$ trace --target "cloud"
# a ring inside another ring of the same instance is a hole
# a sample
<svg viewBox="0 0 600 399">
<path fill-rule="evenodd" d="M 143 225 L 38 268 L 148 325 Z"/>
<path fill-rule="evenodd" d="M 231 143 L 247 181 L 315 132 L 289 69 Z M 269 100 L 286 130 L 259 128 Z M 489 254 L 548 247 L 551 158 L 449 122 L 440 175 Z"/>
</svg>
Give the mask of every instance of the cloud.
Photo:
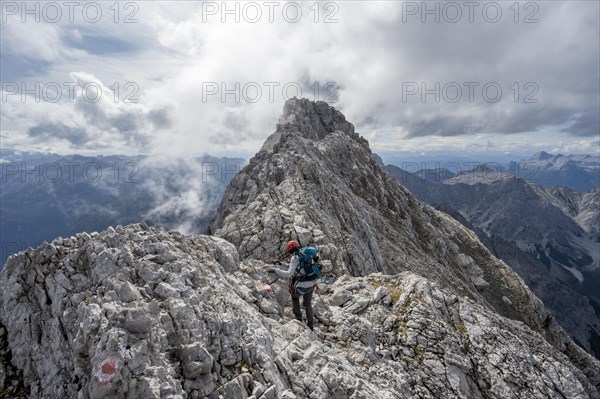
<svg viewBox="0 0 600 399">
<path fill-rule="evenodd" d="M 573 116 L 573 124 L 564 130 L 576 136 L 594 136 L 598 137 L 600 134 L 600 113 L 591 111 L 581 115 L 577 115 Z"/>
<path fill-rule="evenodd" d="M 57 62 L 66 57 L 77 56 L 75 55 L 84 53 L 80 50 L 72 49 L 62 45 L 61 31 L 58 25 L 32 22 L 24 23 L 17 21 L 12 20 L 2 24 L 2 35 L 1 39 L 3 50 L 10 54 L 14 57 L 18 57 L 40 61 L 51 62 Z"/>
<path fill-rule="evenodd" d="M 231 178 L 233 174 L 232 170 L 239 171 L 238 167 L 242 166 L 223 161 L 223 164 L 208 160 L 198 159 L 184 159 L 161 155 L 145 158 L 139 165 L 139 170 L 149 175 L 142 182 L 144 188 L 151 196 L 154 206 L 144 217 L 164 226 L 175 229 L 185 234 L 199 233 L 199 226 L 208 223 L 220 201 L 228 181 L 225 177 Z"/>
<path fill-rule="evenodd" d="M 35 98 L 30 97 L 21 102 L 14 101 L 8 109 L 7 116 L 12 119 L 21 121 L 26 128 L 27 139 L 39 142 L 43 140 L 44 146 L 54 143 L 70 151 L 126 147 L 135 148 L 138 152 L 149 151 L 152 135 L 170 126 L 171 121 L 168 109 L 164 108 L 153 109 L 141 103 L 127 102 L 115 97 L 115 92 L 94 76 L 86 73 L 74 72 L 69 75 L 73 93 L 63 93 L 66 98 L 64 102 L 57 103 L 35 102 Z"/>
<path fill-rule="evenodd" d="M 41 123 L 32 127 L 27 130 L 27 134 L 32 138 L 48 141 L 64 139 L 68 140 L 72 144 L 78 146 L 84 146 L 90 138 L 89 133 L 79 126 L 68 126 L 62 123 L 48 122 L 46 123 Z"/>
<path fill-rule="evenodd" d="M 101 33 L 93 31 L 78 29 L 70 36 L 65 36 L 65 41 L 74 48 L 75 48 L 85 51 L 90 54 L 105 56 L 113 54 L 137 52 L 140 48 L 140 43 L 133 42 L 128 38 L 119 37 L 119 36 L 108 35 L 104 32 Z"/>
<path fill-rule="evenodd" d="M 138 23 L 129 25 L 105 20 L 98 24 L 57 24 L 49 27 L 38 24 L 27 38 L 29 26 L 10 27 L 10 55 L 47 63 L 31 70 L 41 80 L 64 80 L 76 71 L 81 82 L 89 75 L 107 91 L 105 101 L 47 106 L 9 104 L 12 111 L 3 120 L 6 130 L 26 132 L 36 126 L 23 122 L 30 119 L 40 126 L 63 123 L 85 129 L 89 140 L 79 144 L 90 150 L 94 145 L 159 152 L 167 148 L 174 154 L 240 152 L 253 153 L 273 130 L 287 93 L 300 86 L 303 96 L 312 99 L 327 98 L 353 122 L 361 133 L 376 140 L 375 144 L 407 145 L 421 137 L 436 137 L 422 142 L 425 147 L 444 143 L 443 137 L 456 137 L 456 142 L 469 143 L 476 134 L 538 137 L 541 132 L 560 131 L 573 137 L 592 137 L 600 133 L 599 110 L 599 4 L 595 2 L 534 2 L 536 23 L 523 23 L 533 10 L 520 2 L 518 16 L 508 3 L 496 2 L 502 9 L 502 18 L 497 24 L 486 21 L 479 6 L 471 23 L 464 8 L 461 20 L 454 24 L 441 19 L 437 24 L 431 15 L 422 24 L 420 14 L 407 15 L 405 2 L 332 2 L 334 9 L 321 9 L 317 16 L 309 3 L 301 3 L 303 17 L 297 24 L 286 21 L 281 12 L 284 2 L 275 9 L 274 21 L 269 23 L 265 6 L 259 23 L 221 21 L 221 14 L 207 16 L 201 2 L 179 2 L 176 7 L 164 2 L 139 2 Z M 138 88 L 139 104 L 108 104 L 114 83 L 119 83 L 122 92 L 126 82 L 134 82 Z M 457 102 L 448 101 L 457 85 L 463 94 Z M 416 84 L 420 92 L 407 96 L 407 84 Z M 258 100 L 243 88 L 258 88 L 262 91 Z M 499 101 L 489 101 L 496 86 L 502 91 Z M 215 84 L 219 92 L 207 96 L 206 84 Z M 335 82 L 333 94 L 325 91 L 326 82 Z M 322 22 L 331 13 L 338 23 Z M 30 43 L 40 54 L 25 49 Z M 477 84 L 470 94 L 467 84 Z M 423 88 L 437 92 L 423 95 Z"/>
<path fill-rule="evenodd" d="M 172 123 L 171 118 L 170 120 L 169 111 L 165 108 L 161 108 L 163 109 L 150 110 L 147 115 L 149 120 L 153 125 L 155 127 L 159 129 L 166 129 L 170 127 Z"/>
<path fill-rule="evenodd" d="M 499 24 L 487 23 L 480 18 L 475 23 L 443 24 L 402 23 L 401 5 L 376 3 L 380 8 L 358 3 L 340 3 L 339 23 L 330 25 L 277 23 L 254 26 L 247 24 L 202 24 L 200 13 L 192 14 L 185 20 L 164 25 L 160 36 L 165 43 L 177 43 L 181 52 L 190 55 L 191 63 L 181 74 L 169 80 L 169 93 L 192 103 L 195 108 L 212 116 L 214 112 L 227 116 L 236 104 L 240 120 L 273 121 L 280 112 L 283 96 L 278 92 L 273 106 L 264 99 L 255 105 L 241 99 L 238 104 L 227 103 L 215 108 L 221 97 L 211 98 L 209 103 L 202 102 L 198 91 L 204 82 L 233 82 L 277 82 L 282 86 L 288 82 L 298 82 L 307 98 L 317 97 L 311 87 L 321 89 L 326 81 L 335 81 L 339 87 L 336 107 L 340 108 L 362 133 L 386 127 L 402 131 L 405 138 L 427 136 L 470 136 L 476 133 L 509 134 L 536 132 L 548 126 L 564 127 L 581 111 L 597 115 L 597 95 L 588 87 L 600 87 L 594 71 L 598 69 L 597 44 L 597 17 L 591 17 L 598 5 L 541 4 L 537 24 L 514 24 L 508 9 L 503 10 L 506 16 Z M 446 101 L 442 92 L 438 103 L 429 94 L 423 102 L 420 94 L 403 102 L 402 85 L 408 81 L 429 87 L 455 82 L 463 88 L 463 97 L 456 103 Z M 231 123 L 217 117 L 199 121 L 203 131 L 219 132 L 206 138 L 214 144 L 230 141 Z M 265 137 L 270 133 L 269 124 L 253 125 L 249 122 L 233 130 L 242 141 L 250 137 Z M 487 101 L 483 89 L 487 83 L 501 88 L 502 94 L 499 102 Z M 469 101 L 466 82 L 475 82 L 474 101 Z M 258 45 L 266 35 L 281 38 L 263 46 Z M 585 132 L 597 132 L 600 126 L 591 119 Z M 189 119 L 190 111 L 177 112 L 176 121 Z M 539 46 L 540 40 L 553 41 L 553 46 Z M 560 16 L 566 16 L 572 24 L 565 25 Z M 574 67 L 572 59 L 582 60 Z"/>
</svg>

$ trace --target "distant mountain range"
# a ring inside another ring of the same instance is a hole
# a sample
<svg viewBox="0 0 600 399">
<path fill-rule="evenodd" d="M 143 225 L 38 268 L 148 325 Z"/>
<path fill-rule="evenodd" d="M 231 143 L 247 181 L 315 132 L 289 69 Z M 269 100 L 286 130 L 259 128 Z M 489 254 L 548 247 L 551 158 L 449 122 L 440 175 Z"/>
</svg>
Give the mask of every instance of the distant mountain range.
<svg viewBox="0 0 600 399">
<path fill-rule="evenodd" d="M 570 188 L 575 191 L 588 191 L 600 186 L 600 155 L 553 155 L 543 151 L 537 153 L 530 158 L 517 161 L 504 162 L 500 161 L 454 160 L 427 161 L 421 162 L 400 160 L 388 163 L 396 166 L 427 181 L 440 182 L 454 177 L 458 174 L 469 172 L 476 168 L 484 166 L 488 169 L 483 178 L 494 179 L 498 173 L 507 173 L 547 188 L 551 188 L 557 185 Z"/>
<path fill-rule="evenodd" d="M 600 187 L 586 192 L 577 192 L 569 188 L 558 186 L 547 188 L 528 182 L 511 174 L 482 165 L 456 175 L 442 170 L 436 171 L 435 176 L 449 176 L 445 178 L 426 178 L 422 172 L 410 173 L 392 165 L 387 165 L 384 169 L 420 199 L 450 214 L 477 233 L 480 239 L 494 254 L 509 264 L 526 282 L 537 296 L 542 299 L 562 325 L 578 343 L 600 358 Z M 552 156 L 542 153 L 535 156 L 545 162 L 551 159 L 570 159 L 565 165 L 578 159 L 581 176 L 585 169 L 593 170 L 595 165 L 588 156 Z M 555 163 L 556 170 L 562 170 Z M 550 166 L 543 170 L 552 170 Z"/>
<path fill-rule="evenodd" d="M 532 158 L 518 162 L 511 162 L 506 168 L 507 171 L 530 182 L 539 184 L 544 187 L 551 188 L 558 185 L 571 188 L 576 191 L 587 191 L 595 188 L 600 187 L 600 155 L 570 155 L 566 156 L 561 154 L 555 155 L 542 151 L 535 154 Z"/>
<path fill-rule="evenodd" d="M 0 230 L 2 249 L 0 270 L 9 255 L 29 247 L 36 247 L 44 241 L 50 241 L 59 236 L 67 237 L 82 231 L 100 231 L 108 227 L 144 221 L 151 225 L 156 225 L 189 233 L 200 233 L 205 229 L 228 183 L 244 164 L 245 160 L 238 158 L 220 158 L 207 155 L 189 160 L 146 156 L 93 156 L 26 153 L 3 149 L 0 153 L 0 164 L 2 187 L 0 194 Z"/>
</svg>

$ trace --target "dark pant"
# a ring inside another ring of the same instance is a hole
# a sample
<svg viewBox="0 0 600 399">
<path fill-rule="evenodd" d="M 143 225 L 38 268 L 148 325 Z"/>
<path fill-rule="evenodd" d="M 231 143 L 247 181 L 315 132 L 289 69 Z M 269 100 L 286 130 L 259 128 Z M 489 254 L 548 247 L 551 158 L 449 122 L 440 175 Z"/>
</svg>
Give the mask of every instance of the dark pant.
<svg viewBox="0 0 600 399">
<path fill-rule="evenodd" d="M 305 307 L 306 313 L 307 323 L 310 329 L 312 330 L 314 326 L 314 321 L 312 303 L 312 298 L 314 290 L 314 286 L 309 288 L 296 288 L 292 293 L 293 311 L 294 315 L 297 320 L 302 321 L 302 315 L 300 305 L 300 297 L 303 297 L 303 306 Z"/>
</svg>

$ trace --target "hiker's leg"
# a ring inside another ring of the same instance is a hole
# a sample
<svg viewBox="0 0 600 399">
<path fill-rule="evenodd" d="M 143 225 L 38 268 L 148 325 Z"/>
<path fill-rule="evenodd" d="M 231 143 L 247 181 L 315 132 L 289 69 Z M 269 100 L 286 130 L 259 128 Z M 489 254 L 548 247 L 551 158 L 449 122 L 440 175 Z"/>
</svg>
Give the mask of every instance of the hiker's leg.
<svg viewBox="0 0 600 399">
<path fill-rule="evenodd" d="M 312 304 L 312 298 L 314 290 L 312 287 L 309 291 L 304 294 L 303 299 L 304 306 L 306 311 L 307 323 L 310 329 L 312 330 L 314 326 L 314 320 Z"/>
<path fill-rule="evenodd" d="M 294 315 L 294 316 L 297 320 L 302 321 L 302 315 L 300 305 L 300 297 L 297 296 L 292 293 L 292 307 Z"/>
</svg>

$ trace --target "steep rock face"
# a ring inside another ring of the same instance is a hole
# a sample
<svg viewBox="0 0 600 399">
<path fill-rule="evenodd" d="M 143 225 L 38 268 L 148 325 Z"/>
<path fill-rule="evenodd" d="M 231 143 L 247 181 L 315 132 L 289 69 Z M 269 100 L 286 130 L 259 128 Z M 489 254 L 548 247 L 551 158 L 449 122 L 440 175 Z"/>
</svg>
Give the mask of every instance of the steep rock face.
<svg viewBox="0 0 600 399">
<path fill-rule="evenodd" d="M 583 347 L 600 359 L 600 285 L 600 247 L 597 234 L 600 223 L 600 207 L 597 201 L 600 190 L 581 193 L 559 186 L 549 189 L 534 185 L 516 177 L 481 168 L 437 184 L 426 181 L 392 166 L 387 166 L 387 170 L 418 197 L 436 207 L 447 204 L 468 222 L 467 227 L 478 230 L 478 236 L 494 254 L 509 264 L 522 278 L 558 319 L 562 327 Z"/>
<path fill-rule="evenodd" d="M 597 242 L 600 242 L 600 187 L 586 192 L 576 192 L 564 187 L 557 186 L 547 191 L 552 200 L 576 221 L 579 226 Z"/>
<path fill-rule="evenodd" d="M 232 181 L 209 228 L 211 234 L 224 238 L 236 245 L 243 259 L 249 258 L 267 261 L 280 257 L 288 240 L 299 239 L 302 244 L 313 243 L 318 246 L 330 272 L 337 275 L 348 274 L 358 276 L 376 272 L 388 274 L 411 271 L 439 284 L 457 295 L 465 295 L 507 317 L 521 321 L 534 330 L 542 333 L 548 341 L 565 352 L 576 363 L 589 363 L 589 357 L 567 337 L 554 319 L 514 272 L 490 253 L 471 232 L 447 215 L 419 201 L 389 175 L 383 171 L 364 140 L 359 138 L 336 111 L 322 112 L 326 104 L 294 99 L 289 101 L 275 133 L 269 137 L 264 147 Z M 335 131 L 327 115 L 336 115 L 344 131 Z M 304 126 L 311 126 L 308 133 L 303 132 Z M 318 120 L 322 126 L 314 127 Z"/>
<path fill-rule="evenodd" d="M 577 221 L 584 229 L 595 237 L 596 242 L 600 242 L 600 188 L 584 193 L 581 203 L 580 211 L 577 217 Z"/>
<path fill-rule="evenodd" d="M 270 287 L 256 278 L 265 264 L 258 261 L 240 261 L 233 245 L 214 237 L 183 235 L 141 225 L 132 225 L 89 235 L 85 233 L 69 239 L 60 239 L 12 257 L 0 275 L 0 356 L 0 391 L 3 396 L 54 399 L 69 397 L 88 398 L 321 398 L 325 397 L 384 398 L 599 398 L 598 391 L 588 377 L 535 331 L 469 299 L 457 296 L 408 271 L 394 276 L 343 277 L 330 286 L 323 286 L 323 295 L 315 299 L 318 335 L 288 316 L 292 313 L 285 307 L 288 297 L 284 282 L 272 282 Z M 597 373 L 600 363 L 590 363 Z"/>
<path fill-rule="evenodd" d="M 600 273 L 600 254 L 598 245 L 593 245 L 597 238 L 593 236 L 593 228 L 589 222 L 594 220 L 594 210 L 592 204 L 593 193 L 575 193 L 568 189 L 547 190 L 515 177 L 486 180 L 465 174 L 438 184 L 429 185 L 427 191 L 418 186 L 420 195 L 429 203 L 438 205 L 445 202 L 449 203 L 471 222 L 489 235 L 494 234 L 516 243 L 522 248 L 538 252 L 559 268 L 567 267 L 573 269 L 576 277 L 578 271 L 594 274 L 597 269 Z M 583 211 L 581 219 L 586 223 L 580 223 L 578 215 Z M 598 278 L 592 274 L 589 278 Z M 584 197 L 588 200 L 583 204 Z"/>
<path fill-rule="evenodd" d="M 559 274 L 559 270 L 550 269 L 532 253 L 522 250 L 515 244 L 495 234 L 489 236 L 481 230 L 474 226 L 457 211 L 446 203 L 437 208 L 452 216 L 465 226 L 475 232 L 484 245 L 497 257 L 503 260 L 521 277 L 536 296 L 543 302 L 545 306 L 553 315 L 561 326 L 575 342 L 597 358 L 600 358 L 600 318 L 595 308 L 597 307 L 593 299 L 579 292 L 564 280 L 569 281 L 570 272 Z"/>
</svg>

